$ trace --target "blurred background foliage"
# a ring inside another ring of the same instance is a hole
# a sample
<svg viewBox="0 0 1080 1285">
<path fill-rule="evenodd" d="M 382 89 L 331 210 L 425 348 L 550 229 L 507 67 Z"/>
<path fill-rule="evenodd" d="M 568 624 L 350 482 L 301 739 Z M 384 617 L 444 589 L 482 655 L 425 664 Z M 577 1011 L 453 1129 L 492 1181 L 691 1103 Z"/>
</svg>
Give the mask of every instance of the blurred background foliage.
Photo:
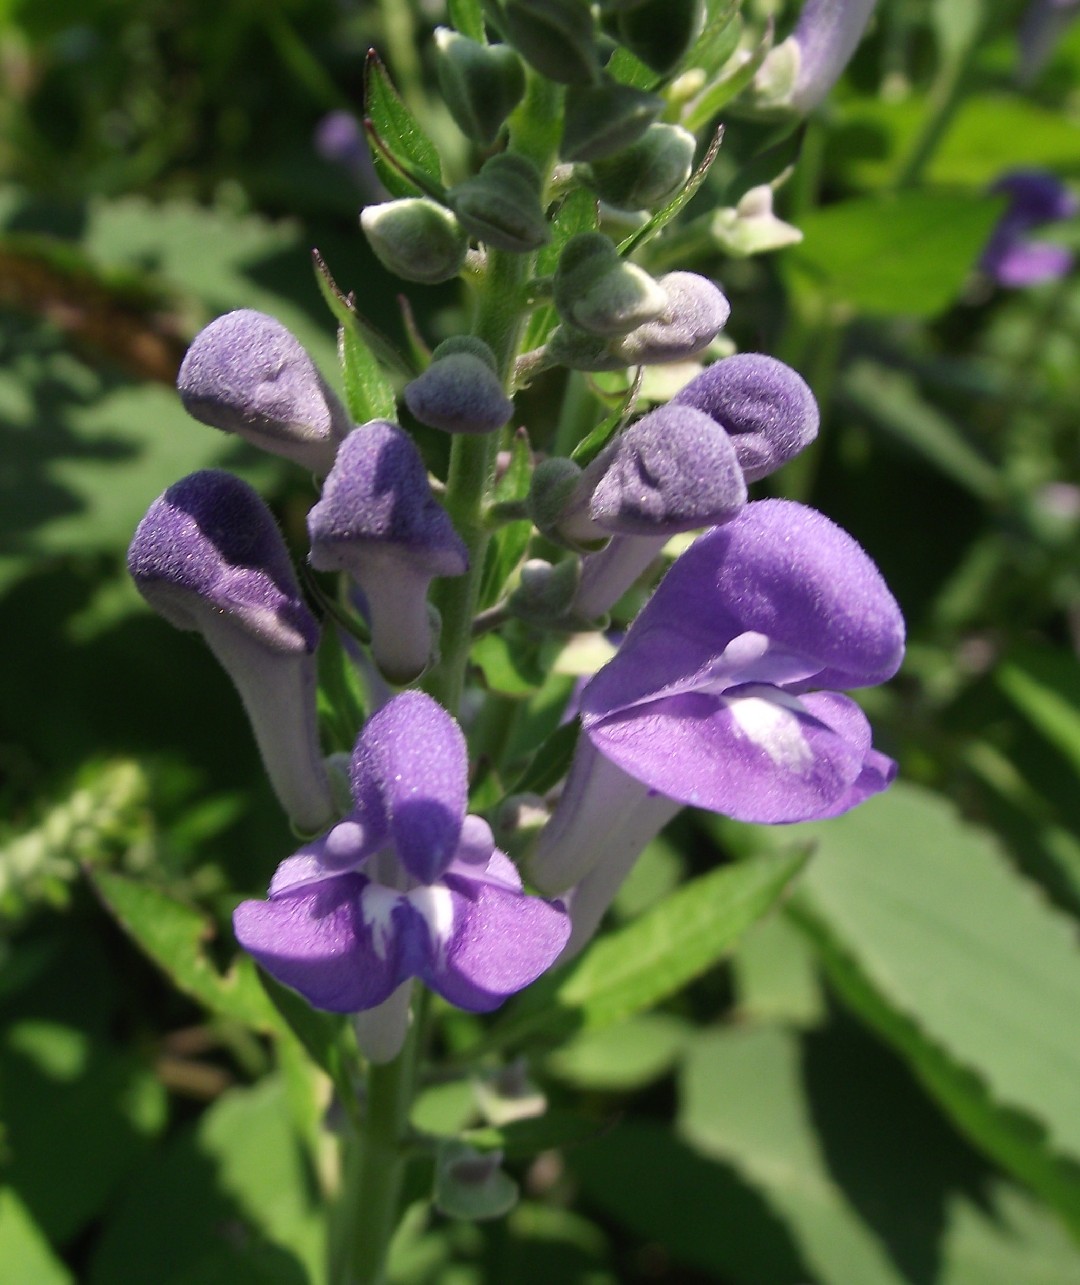
<svg viewBox="0 0 1080 1285">
<path fill-rule="evenodd" d="M 813 843 L 817 849 L 788 912 L 755 926 L 730 961 L 660 1008 L 586 1035 L 531 1065 L 551 1099 L 592 1121 L 588 1141 L 517 1162 L 526 1197 L 505 1223 L 481 1226 L 412 1218 L 394 1260 L 399 1281 L 719 1281 L 750 1285 L 1037 1285 L 1080 1279 L 1080 966 L 1075 925 L 1080 908 L 1080 276 L 1008 291 L 978 271 L 979 254 L 1004 203 L 987 189 L 1005 171 L 1038 167 L 1080 184 L 1080 22 L 1066 28 L 1041 67 L 1021 77 L 1017 35 L 1029 6 L 1010 0 L 897 0 L 884 6 L 832 100 L 808 125 L 778 212 L 806 233 L 801 244 L 760 258 L 725 258 L 705 234 L 714 210 L 738 199 L 765 131 L 734 128 L 682 227 L 651 247 L 652 263 L 710 272 L 731 296 L 734 343 L 780 356 L 805 374 L 823 404 L 823 438 L 773 489 L 819 506 L 871 551 L 907 613 L 912 646 L 900 678 L 865 698 L 881 747 L 901 760 L 902 785 L 840 822 L 768 832 L 687 815 L 651 848 L 615 908 L 625 919 L 719 860 Z M 318 1198 L 330 1164 L 318 1124 L 328 1097 L 250 975 L 229 973 L 228 914 L 239 893 L 257 893 L 293 841 L 264 780 L 237 700 L 204 647 L 150 617 L 123 573 L 123 551 L 148 502 L 186 471 L 223 463 L 259 485 L 300 550 L 307 480 L 188 419 L 171 386 L 188 339 L 214 315 L 242 305 L 274 313 L 332 371 L 334 330 L 309 265 L 315 245 L 372 319 L 404 338 L 397 291 L 356 232 L 356 209 L 378 189 L 356 161 L 328 159 L 318 129 L 328 112 L 361 112 L 363 54 L 375 43 L 453 172 L 469 155 L 430 92 L 427 37 L 444 15 L 440 0 L 0 0 L 0 875 L 0 1275 L 13 1284 L 319 1280 Z M 409 302 L 429 343 L 462 322 L 453 290 L 414 288 Z M 426 1128 L 449 1132 L 471 1113 L 468 1086 L 445 1086 L 422 1101 Z M 118 926 L 152 911 L 175 988 Z M 542 382 L 521 401 L 535 439 L 542 439 L 560 391 Z M 120 874 L 169 896 L 139 913 Z M 1041 234 L 1078 247 L 1076 218 Z"/>
</svg>

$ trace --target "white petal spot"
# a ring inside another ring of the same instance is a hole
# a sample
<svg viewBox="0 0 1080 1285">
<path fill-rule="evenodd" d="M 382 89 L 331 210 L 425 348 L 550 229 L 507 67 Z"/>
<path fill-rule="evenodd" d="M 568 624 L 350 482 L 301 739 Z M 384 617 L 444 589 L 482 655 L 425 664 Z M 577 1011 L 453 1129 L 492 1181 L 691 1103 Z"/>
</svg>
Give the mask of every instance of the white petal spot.
<svg viewBox="0 0 1080 1285">
<path fill-rule="evenodd" d="M 396 891 L 375 883 L 369 883 L 360 893 L 360 909 L 363 922 L 371 931 L 373 948 L 380 959 L 385 959 L 394 930 L 392 917 L 394 908 L 402 898 Z"/>
<path fill-rule="evenodd" d="M 798 701 L 775 689 L 769 689 L 769 696 L 741 695 L 725 699 L 735 724 L 743 735 L 762 750 L 776 766 L 792 772 L 804 773 L 814 764 L 814 752 L 804 735 L 797 712 L 803 708 Z"/>
<path fill-rule="evenodd" d="M 445 954 L 454 926 L 453 898 L 450 891 L 444 884 L 418 886 L 408 894 L 408 899 L 427 924 L 436 952 L 436 965 L 441 967 L 445 961 Z"/>
</svg>

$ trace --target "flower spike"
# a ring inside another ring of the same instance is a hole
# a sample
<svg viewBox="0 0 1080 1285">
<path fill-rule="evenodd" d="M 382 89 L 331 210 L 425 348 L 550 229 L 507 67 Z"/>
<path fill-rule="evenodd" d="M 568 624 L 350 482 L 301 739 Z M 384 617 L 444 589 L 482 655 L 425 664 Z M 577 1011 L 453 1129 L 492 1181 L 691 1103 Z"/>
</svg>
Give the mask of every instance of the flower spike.
<svg viewBox="0 0 1080 1285">
<path fill-rule="evenodd" d="M 274 789 L 296 827 L 305 832 L 318 831 L 336 814 L 319 747 L 315 714 L 315 652 L 319 629 L 302 599 L 283 540 L 267 507 L 250 486 L 224 471 L 208 470 L 195 473 L 172 486 L 153 503 L 138 527 L 128 553 L 128 567 L 138 589 L 154 609 L 178 629 L 199 631 L 238 688 Z"/>
</svg>

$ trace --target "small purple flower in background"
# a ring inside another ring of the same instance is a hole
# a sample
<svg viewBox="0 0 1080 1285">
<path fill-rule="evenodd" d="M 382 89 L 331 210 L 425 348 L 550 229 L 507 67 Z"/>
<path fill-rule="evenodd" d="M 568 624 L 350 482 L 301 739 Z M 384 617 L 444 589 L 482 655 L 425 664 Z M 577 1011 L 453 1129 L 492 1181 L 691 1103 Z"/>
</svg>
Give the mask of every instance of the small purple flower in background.
<svg viewBox="0 0 1080 1285">
<path fill-rule="evenodd" d="M 335 813 L 317 735 L 315 651 L 320 630 L 302 598 L 285 544 L 266 504 L 246 482 L 220 470 L 203 470 L 180 480 L 154 502 L 138 526 L 128 553 L 128 568 L 140 593 L 156 611 L 177 628 L 200 632 L 239 690 L 271 783 L 297 828 L 310 834 L 328 823 Z"/>
<path fill-rule="evenodd" d="M 341 166 L 348 174 L 359 190 L 365 203 L 385 200 L 388 194 L 378 179 L 369 147 L 359 120 L 350 111 L 336 110 L 326 114 L 316 125 L 313 141 L 317 154 L 328 163 Z"/>
<path fill-rule="evenodd" d="M 1067 29 L 1080 15 L 1080 0 L 1032 0 L 1022 17 L 1018 35 L 1018 58 L 1017 77 L 1021 84 L 1028 84 L 1033 81 L 1050 57 L 1056 45 Z"/>
<path fill-rule="evenodd" d="M 772 824 L 820 819 L 840 814 L 888 786 L 896 764 L 872 748 L 869 724 L 856 703 L 836 690 L 879 684 L 895 674 L 903 655 L 904 628 L 900 610 L 877 569 L 855 540 L 815 510 L 790 501 L 766 500 L 748 504 L 735 519 L 705 534 L 677 560 L 630 629 L 616 656 L 585 686 L 581 695 L 582 738 L 563 798 L 541 837 L 530 867 L 535 884 L 550 895 L 579 884 L 570 904 L 579 945 L 581 915 L 598 918 L 596 889 L 609 899 L 641 849 L 683 803 L 746 821 Z"/>
<path fill-rule="evenodd" d="M 562 907 L 525 894 L 513 863 L 493 845 L 490 829 L 482 819 L 467 815 L 467 752 L 458 724 L 430 696 L 414 691 L 400 694 L 370 718 L 359 735 L 350 771 L 355 807 L 340 823 L 278 867 L 266 901 L 245 901 L 235 910 L 234 923 L 238 941 L 270 975 L 304 995 L 316 1007 L 350 1014 L 394 1003 L 395 994 L 414 976 L 456 1006 L 475 1012 L 489 1011 L 544 972 L 561 953 L 569 933 L 569 919 Z"/>
<path fill-rule="evenodd" d="M 1031 239 L 1028 235 L 1035 228 L 1074 217 L 1080 208 L 1076 195 L 1051 173 L 1037 170 L 1017 170 L 1004 175 L 993 184 L 990 192 L 1008 195 L 1010 203 L 995 228 L 980 260 L 979 268 L 1003 287 L 1022 288 L 1061 278 L 1071 270 L 1074 260 L 1073 252 L 1063 246 Z"/>
</svg>

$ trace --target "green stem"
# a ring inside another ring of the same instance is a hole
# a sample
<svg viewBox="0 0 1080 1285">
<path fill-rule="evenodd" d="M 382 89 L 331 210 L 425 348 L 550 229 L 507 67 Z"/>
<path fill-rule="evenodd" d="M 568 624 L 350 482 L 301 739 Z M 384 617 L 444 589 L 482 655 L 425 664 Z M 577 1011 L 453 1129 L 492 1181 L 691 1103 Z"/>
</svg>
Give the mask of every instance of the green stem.
<svg viewBox="0 0 1080 1285">
<path fill-rule="evenodd" d="M 895 188 L 901 189 L 917 185 L 951 124 L 961 100 L 964 81 L 977 47 L 980 33 L 977 28 L 963 47 L 950 55 L 943 62 L 928 95 L 927 111 L 920 129 L 907 155 L 901 164 L 895 178 Z"/>
</svg>

